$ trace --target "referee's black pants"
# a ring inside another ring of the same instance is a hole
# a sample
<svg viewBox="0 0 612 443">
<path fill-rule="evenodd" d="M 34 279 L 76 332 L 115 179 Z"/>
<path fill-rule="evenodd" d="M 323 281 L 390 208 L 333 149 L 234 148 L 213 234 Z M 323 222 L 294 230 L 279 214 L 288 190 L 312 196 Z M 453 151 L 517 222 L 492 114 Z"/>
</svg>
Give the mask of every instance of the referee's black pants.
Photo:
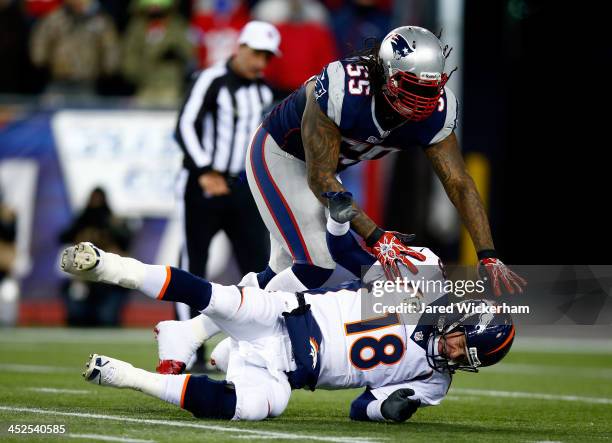
<svg viewBox="0 0 612 443">
<path fill-rule="evenodd" d="M 189 174 L 184 194 L 184 218 L 188 264 L 180 263 L 182 268 L 199 277 L 206 278 L 206 265 L 209 258 L 209 246 L 215 234 L 221 230 L 225 231 L 232 245 L 233 251 L 242 275 L 252 271 L 257 272 L 264 270 L 268 263 L 270 243 L 268 230 L 262 220 L 246 180 L 230 183 L 230 193 L 224 196 L 212 197 L 205 197 L 196 174 Z M 204 344 L 197 352 L 197 364 L 192 370 L 201 371 L 206 369 Z M 201 313 L 190 308 L 190 315 L 193 318 Z"/>
<path fill-rule="evenodd" d="M 189 174 L 184 195 L 184 217 L 188 263 L 187 270 L 194 275 L 205 278 L 206 265 L 209 257 L 208 251 L 212 239 L 216 233 L 223 229 L 232 244 L 233 251 L 242 275 L 252 271 L 257 272 L 264 270 L 268 263 L 270 242 L 268 232 L 262 220 L 246 180 L 236 181 L 230 185 L 230 193 L 224 196 L 212 197 L 205 197 L 196 174 Z"/>
</svg>

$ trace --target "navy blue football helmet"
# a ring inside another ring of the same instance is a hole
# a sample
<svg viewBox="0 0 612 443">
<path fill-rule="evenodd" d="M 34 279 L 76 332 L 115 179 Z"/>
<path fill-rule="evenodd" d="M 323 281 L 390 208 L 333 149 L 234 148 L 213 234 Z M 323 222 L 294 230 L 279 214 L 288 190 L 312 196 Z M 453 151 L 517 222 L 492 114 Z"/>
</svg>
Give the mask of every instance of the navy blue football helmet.
<svg viewBox="0 0 612 443">
<path fill-rule="evenodd" d="M 477 373 L 479 367 L 490 366 L 500 361 L 510 350 L 515 334 L 515 329 L 511 316 L 502 312 L 494 312 L 499 305 L 492 301 L 483 299 L 479 300 L 475 299 L 462 301 L 454 304 L 453 312 L 439 317 L 438 322 L 428 340 L 427 347 L 427 359 L 430 366 L 437 371 L 454 373 L 457 369 Z M 462 361 L 454 361 L 438 352 L 438 342 L 454 332 L 464 332 L 466 340 L 466 358 Z"/>
</svg>

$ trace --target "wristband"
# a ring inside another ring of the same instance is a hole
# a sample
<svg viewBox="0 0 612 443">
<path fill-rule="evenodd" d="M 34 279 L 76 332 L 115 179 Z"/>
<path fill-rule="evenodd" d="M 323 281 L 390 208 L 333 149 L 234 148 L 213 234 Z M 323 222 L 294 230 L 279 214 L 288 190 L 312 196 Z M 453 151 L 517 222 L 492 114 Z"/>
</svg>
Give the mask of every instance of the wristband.
<svg viewBox="0 0 612 443">
<path fill-rule="evenodd" d="M 385 231 L 377 227 L 376 228 L 365 240 L 367 247 L 371 247 L 384 235 Z"/>
<path fill-rule="evenodd" d="M 345 234 L 349 231 L 350 227 L 350 222 L 342 223 L 336 221 L 330 216 L 327 221 L 327 225 L 326 226 L 327 232 L 334 236 L 341 236 Z"/>
<path fill-rule="evenodd" d="M 378 399 L 372 401 L 368 404 L 366 409 L 366 413 L 369 419 L 373 421 L 384 421 L 385 417 L 382 415 L 381 408 L 383 401 Z"/>
<path fill-rule="evenodd" d="M 479 261 L 484 259 L 491 258 L 498 258 L 497 250 L 493 249 L 485 249 L 478 252 L 477 253 L 477 254 Z"/>
</svg>

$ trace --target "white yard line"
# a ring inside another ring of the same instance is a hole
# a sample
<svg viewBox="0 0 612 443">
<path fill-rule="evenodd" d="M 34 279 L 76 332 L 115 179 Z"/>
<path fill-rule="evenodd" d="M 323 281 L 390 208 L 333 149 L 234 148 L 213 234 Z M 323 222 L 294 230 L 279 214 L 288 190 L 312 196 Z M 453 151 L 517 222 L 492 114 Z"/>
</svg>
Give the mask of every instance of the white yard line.
<svg viewBox="0 0 612 443">
<path fill-rule="evenodd" d="M 106 435 L 94 434 L 74 434 L 65 434 L 64 437 L 73 438 L 92 440 L 109 441 L 117 442 L 134 443 L 155 443 L 155 440 L 148 440 L 128 438 L 111 436 Z"/>
<path fill-rule="evenodd" d="M 511 348 L 515 351 L 528 352 L 534 352 L 539 354 L 556 353 L 579 354 L 612 354 L 612 342 L 607 338 L 563 338 L 518 336 Z"/>
<path fill-rule="evenodd" d="M 43 409 L 18 407 L 6 406 L 0 405 L 0 411 L 4 411 L 20 413 L 29 413 L 45 415 L 52 415 L 74 417 L 89 419 L 108 420 L 151 425 L 170 426 L 174 427 L 202 429 L 211 431 L 244 434 L 255 436 L 271 438 L 280 438 L 292 440 L 307 440 L 322 441 L 336 443 L 364 443 L 381 441 L 385 439 L 366 439 L 359 437 L 340 437 L 317 435 L 287 433 L 274 431 L 265 431 L 249 429 L 238 427 L 234 428 L 225 426 L 209 425 L 180 420 L 165 420 L 139 419 L 130 417 L 68 412 Z"/>
<path fill-rule="evenodd" d="M 130 345 L 134 343 L 154 343 L 154 336 L 152 328 L 148 329 L 116 329 L 74 328 L 70 329 L 66 328 L 17 328 L 4 330 L 0 337 L 0 344 L 5 343 L 38 344 L 59 343 L 75 343 L 88 344 L 93 343 L 116 344 Z"/>
<path fill-rule="evenodd" d="M 66 373 L 78 371 L 78 368 L 64 367 L 41 365 L 18 364 L 0 363 L 0 371 L 11 372 L 41 373 Z"/>
<path fill-rule="evenodd" d="M 527 374 L 566 377 L 570 377 L 612 379 L 612 368 L 604 368 L 573 366 L 561 366 L 540 364 L 522 363 L 504 363 L 481 369 L 483 373 Z"/>
<path fill-rule="evenodd" d="M 65 394 L 90 394 L 94 392 L 89 390 L 66 389 L 59 388 L 37 387 L 31 387 L 26 390 L 43 393 L 51 393 L 56 394 L 54 393 Z"/>
<path fill-rule="evenodd" d="M 521 398 L 543 400 L 545 400 L 579 402 L 583 403 L 612 405 L 612 398 L 592 397 L 587 397 L 571 395 L 560 395 L 541 393 L 537 393 L 513 391 L 483 390 L 479 389 L 459 388 L 454 388 L 450 391 L 452 395 L 460 394 L 458 395 L 465 394 L 473 396 L 498 397 L 511 398 Z"/>
</svg>

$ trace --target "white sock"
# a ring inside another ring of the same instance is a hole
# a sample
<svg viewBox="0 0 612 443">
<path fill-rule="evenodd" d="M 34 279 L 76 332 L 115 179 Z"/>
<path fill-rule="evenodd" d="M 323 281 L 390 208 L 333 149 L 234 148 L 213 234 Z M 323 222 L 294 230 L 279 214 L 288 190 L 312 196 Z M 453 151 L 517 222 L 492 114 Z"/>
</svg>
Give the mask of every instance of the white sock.
<svg viewBox="0 0 612 443">
<path fill-rule="evenodd" d="M 168 266 L 156 265 L 149 265 L 143 264 L 144 270 L 142 281 L 137 288 L 147 296 L 156 299 L 161 299 L 165 291 L 170 280 L 170 270 Z"/>
<path fill-rule="evenodd" d="M 135 259 L 101 251 L 103 258 L 101 265 L 96 271 L 101 277 L 102 281 L 119 285 L 126 288 L 139 290 L 149 297 L 157 299 L 162 298 L 170 279 L 170 268 L 167 266 L 145 264 Z"/>
<path fill-rule="evenodd" d="M 294 273 L 291 268 L 287 268 L 272 278 L 265 288 L 266 291 L 278 291 L 295 292 L 304 291 L 308 289 L 297 277 Z"/>
<path fill-rule="evenodd" d="M 149 372 L 135 367 L 129 377 L 129 383 L 131 388 L 138 390 L 146 394 L 176 405 L 181 406 L 182 397 L 185 383 L 189 375 L 187 374 L 178 375 L 160 374 Z"/>
<path fill-rule="evenodd" d="M 100 250 L 102 258 L 99 265 L 90 272 L 98 276 L 96 280 L 117 285 L 130 289 L 136 289 L 142 282 L 144 271 L 144 264 L 138 260 L 128 257 L 123 257 L 114 253 L 110 253 Z"/>
<path fill-rule="evenodd" d="M 210 318 L 202 314 L 201 314 L 188 321 L 192 321 L 194 323 L 192 326 L 195 336 L 197 340 L 203 342 L 209 339 L 221 331 L 217 324 Z"/>
</svg>

